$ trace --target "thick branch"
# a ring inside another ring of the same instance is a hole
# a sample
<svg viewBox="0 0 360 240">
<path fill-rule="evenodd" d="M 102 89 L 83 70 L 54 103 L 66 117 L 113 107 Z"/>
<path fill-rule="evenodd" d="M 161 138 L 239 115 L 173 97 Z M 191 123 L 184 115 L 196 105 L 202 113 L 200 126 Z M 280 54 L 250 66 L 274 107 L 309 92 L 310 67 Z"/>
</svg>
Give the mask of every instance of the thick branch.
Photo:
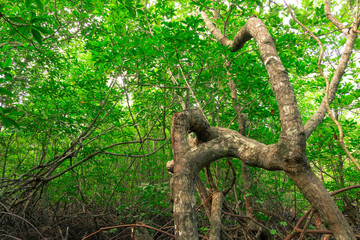
<svg viewBox="0 0 360 240">
<path fill-rule="evenodd" d="M 346 220 L 336 205 L 334 201 L 332 201 L 328 192 L 313 172 L 308 168 L 305 173 L 298 174 L 288 173 L 288 176 L 291 178 L 302 193 L 311 204 L 313 208 L 317 210 L 333 232 L 336 239 L 343 240 L 355 240 L 355 236 L 351 229 Z"/>
<path fill-rule="evenodd" d="M 224 157 L 235 157 L 243 160 L 246 164 L 263 168 L 269 170 L 283 170 L 292 171 L 286 168 L 283 159 L 289 156 L 285 153 L 280 151 L 277 144 L 273 144 L 268 146 L 246 137 L 234 130 L 216 127 L 210 127 L 199 109 L 194 110 L 188 110 L 177 113 L 173 119 L 172 138 L 178 139 L 173 144 L 174 154 L 176 154 L 175 150 L 182 152 L 182 156 L 193 160 L 191 162 L 193 170 L 197 172 L 210 163 Z M 191 148 L 186 141 L 186 134 L 189 130 L 195 133 L 200 144 Z M 175 146 L 180 142 L 184 145 L 181 146 Z M 176 136 L 182 134 L 182 136 Z"/>
<path fill-rule="evenodd" d="M 259 46 L 260 55 L 269 75 L 273 91 L 277 101 L 280 114 L 281 124 L 281 132 L 280 141 L 287 144 L 292 153 L 297 153 L 305 149 L 305 136 L 300 114 L 291 83 L 290 83 L 287 72 L 279 57 L 272 37 L 263 22 L 255 16 L 251 17 L 235 36 L 233 41 L 231 41 L 221 34 L 220 30 L 216 29 L 203 10 L 201 13 L 206 25 L 218 41 L 225 46 L 229 46 L 230 50 L 234 52 L 240 50 L 249 39 L 254 38 Z"/>
<path fill-rule="evenodd" d="M 340 82 L 345 72 L 345 69 L 348 64 L 353 48 L 357 35 L 355 31 L 350 31 L 350 33 L 347 37 L 347 41 L 346 42 L 344 51 L 340 58 L 339 63 L 330 83 L 329 93 L 328 98 L 328 103 L 331 104 L 334 99 Z M 324 118 L 327 111 L 326 106 L 326 100 L 324 99 L 313 116 L 307 121 L 304 127 L 305 131 L 306 138 L 308 138 L 311 134 L 322 121 Z"/>
<path fill-rule="evenodd" d="M 348 31 L 344 28 L 347 28 L 331 13 L 330 0 L 325 0 L 325 14 L 329 21 L 332 23 L 340 30 L 346 35 L 348 35 Z"/>
<path fill-rule="evenodd" d="M 315 39 L 320 48 L 320 53 L 318 59 L 318 70 L 320 74 L 324 79 L 326 84 L 326 87 L 324 99 L 325 107 L 329 116 L 337 127 L 339 132 L 339 139 L 338 141 L 341 146 L 347 155 L 359 170 L 360 170 L 360 166 L 347 148 L 343 139 L 343 132 L 342 128 L 340 124 L 332 112 L 328 101 L 329 91 L 329 86 L 330 84 L 327 76 L 324 72 L 322 68 L 322 62 L 323 56 L 325 51 L 324 50 L 323 45 L 318 37 L 314 35 L 312 31 L 309 29 L 297 19 L 291 9 L 287 4 L 285 0 L 284 1 L 284 2 L 288 9 L 292 17 L 304 30 L 310 34 L 313 39 Z"/>
<path fill-rule="evenodd" d="M 207 15 L 204 11 L 201 11 L 201 15 L 204 20 L 205 23 L 208 28 L 213 36 L 224 46 L 228 46 L 232 44 L 232 41 L 230 40 L 222 34 L 220 30 L 214 26 L 214 25 L 210 20 Z"/>
<path fill-rule="evenodd" d="M 346 240 L 355 239 L 350 227 L 324 187 L 312 171 L 307 161 L 305 150 L 305 144 L 306 140 L 304 127 L 302 125 L 301 118 L 293 90 L 286 71 L 278 55 L 272 38 L 263 22 L 255 17 L 251 17 L 236 35 L 233 42 L 222 36 L 220 31 L 215 28 L 204 12 L 201 13 L 206 24 L 220 43 L 225 46 L 229 46 L 231 51 L 236 51 L 242 48 L 247 40 L 254 38 L 258 45 L 261 58 L 267 70 L 275 97 L 279 108 L 281 124 L 281 134 L 278 144 L 266 146 L 255 141 L 250 140 L 240 135 L 239 133 L 235 134 L 230 133 L 231 130 L 226 130 L 218 128 L 211 128 L 207 130 L 209 139 L 195 149 L 191 149 L 183 158 L 188 160 L 188 165 L 182 165 L 185 167 L 190 166 L 198 171 L 199 165 L 215 160 L 217 154 L 226 156 L 234 154 L 240 159 L 244 160 L 247 164 L 271 170 L 282 169 L 292 178 L 294 182 L 309 201 L 320 213 L 332 230 L 336 239 Z M 350 56 L 351 48 L 347 59 L 342 56 L 340 64 L 343 68 L 339 68 L 334 74 L 342 77 L 345 67 Z M 210 152 L 220 144 L 223 146 L 223 149 L 216 149 L 216 152 Z M 216 138 L 210 138 L 213 136 L 219 136 Z M 336 87 L 331 89 L 336 91 Z M 204 154 L 206 158 L 201 158 Z"/>
</svg>

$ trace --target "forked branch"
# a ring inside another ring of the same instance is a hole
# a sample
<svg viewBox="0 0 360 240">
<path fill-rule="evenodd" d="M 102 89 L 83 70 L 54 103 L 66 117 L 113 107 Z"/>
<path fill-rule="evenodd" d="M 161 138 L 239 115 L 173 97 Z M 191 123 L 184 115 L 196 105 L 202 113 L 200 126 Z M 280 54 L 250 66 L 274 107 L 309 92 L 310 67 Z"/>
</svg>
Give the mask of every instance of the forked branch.
<svg viewBox="0 0 360 240">
<path fill-rule="evenodd" d="M 339 132 L 339 137 L 338 141 L 340 145 L 346 154 L 354 164 L 358 170 L 360 170 L 360 166 L 356 159 L 355 159 L 347 148 L 343 139 L 343 131 L 341 126 L 333 114 L 330 107 L 329 97 L 330 91 L 330 84 L 329 80 L 327 76 L 324 72 L 322 68 L 322 61 L 324 53 L 324 48 L 322 43 L 318 37 L 313 34 L 313 32 L 297 19 L 292 10 L 286 2 L 287 1 L 283 0 L 290 13 L 292 17 L 317 43 L 320 48 L 320 53 L 318 58 L 318 62 L 317 64 L 319 73 L 323 78 L 326 84 L 325 95 L 323 101 L 327 112 L 330 117 L 334 123 L 337 127 Z M 325 12 L 329 20 L 338 26 L 341 30 L 343 27 L 342 23 L 333 16 L 330 12 L 330 4 L 329 0 L 325 0 Z M 336 80 L 340 83 L 341 77 Z M 336 87 L 337 88 L 338 84 Z M 335 91 L 336 93 L 336 88 Z"/>
<path fill-rule="evenodd" d="M 269 75 L 272 88 L 279 108 L 281 123 L 281 134 L 279 142 L 288 144 L 290 149 L 296 150 L 293 152 L 301 152 L 305 147 L 305 136 L 300 114 L 296 99 L 287 72 L 280 59 L 275 46 L 274 41 L 265 24 L 255 16 L 250 17 L 246 24 L 243 26 L 235 36 L 233 41 L 230 40 L 222 34 L 220 30 L 215 27 L 204 11 L 202 11 L 201 15 L 207 27 L 218 41 L 224 46 L 229 46 L 230 51 L 234 52 L 240 50 L 246 42 L 253 38 L 255 39 L 259 48 L 260 55 Z"/>
</svg>

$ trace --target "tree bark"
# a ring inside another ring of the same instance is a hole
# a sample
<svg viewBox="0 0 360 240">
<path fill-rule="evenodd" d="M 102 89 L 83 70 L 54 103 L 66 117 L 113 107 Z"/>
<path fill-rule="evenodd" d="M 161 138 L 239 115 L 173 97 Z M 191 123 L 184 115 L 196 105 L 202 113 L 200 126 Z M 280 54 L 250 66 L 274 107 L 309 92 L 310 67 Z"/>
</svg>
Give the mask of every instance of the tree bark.
<svg viewBox="0 0 360 240">
<path fill-rule="evenodd" d="M 174 171 L 175 173 L 173 177 L 174 201 L 174 215 L 175 231 L 175 235 L 177 240 L 187 239 L 192 240 L 198 240 L 198 233 L 196 216 L 195 207 L 196 209 L 195 188 L 196 183 L 195 178 L 196 174 L 191 174 L 191 170 L 187 171 L 187 167 L 185 167 L 185 171 L 177 171 L 175 167 Z"/>
<path fill-rule="evenodd" d="M 284 170 L 294 182 L 310 203 L 317 210 L 333 232 L 336 239 L 351 239 L 355 240 L 355 236 L 347 222 L 322 184 L 312 171 L 305 157 L 296 161 L 289 159 L 288 146 L 284 144 L 279 144 L 265 145 L 251 139 L 246 138 L 236 131 L 228 129 L 214 127 L 210 127 L 200 110 L 185 110 L 174 115 L 172 123 L 172 144 L 174 156 L 174 170 L 173 183 L 174 205 L 175 232 L 177 239 L 197 239 L 198 236 L 195 209 L 196 204 L 195 199 L 195 192 L 196 178 L 199 171 L 207 165 L 216 160 L 225 157 L 235 157 L 243 161 L 248 165 L 260 167 L 269 170 Z M 186 140 L 187 132 L 195 132 L 201 143 L 191 148 Z"/>
<path fill-rule="evenodd" d="M 210 236 L 209 240 L 216 240 L 220 239 L 221 227 L 221 221 L 222 209 L 224 200 L 224 196 L 221 191 L 217 191 L 213 193 L 212 208 L 211 212 L 211 216 L 210 223 L 211 221 Z"/>
<path fill-rule="evenodd" d="M 201 12 L 202 16 L 208 28 L 218 41 L 225 46 L 229 46 L 231 51 L 236 51 L 242 48 L 247 41 L 254 38 L 258 45 L 261 58 L 267 70 L 275 97 L 279 108 L 281 131 L 279 140 L 277 144 L 266 145 L 245 137 L 238 132 L 226 128 L 211 127 L 200 110 L 187 110 L 174 114 L 171 127 L 172 144 L 174 159 L 174 175 L 173 180 L 175 231 L 176 239 L 194 240 L 198 238 L 195 210 L 195 187 L 197 175 L 201 169 L 212 162 L 224 157 L 234 157 L 240 159 L 246 164 L 273 171 L 282 170 L 286 172 L 300 190 L 329 226 L 337 240 L 355 240 L 355 236 L 346 220 L 320 181 L 312 171 L 306 157 L 306 136 L 297 102 L 287 73 L 277 53 L 273 39 L 262 21 L 255 17 L 251 17 L 235 36 L 234 41 L 227 39 L 212 23 L 208 18 L 205 12 Z M 199 145 L 190 147 L 186 137 L 189 132 L 195 132 Z"/>
<path fill-rule="evenodd" d="M 310 203 L 314 209 L 318 210 L 321 216 L 324 220 L 329 226 L 332 231 L 335 238 L 339 240 L 346 240 L 355 239 L 355 236 L 352 230 L 347 221 L 332 199 L 331 199 L 330 195 L 318 178 L 310 168 L 309 168 L 299 174 L 295 173 L 288 173 L 288 176 L 293 180 L 295 184 Z"/>
</svg>

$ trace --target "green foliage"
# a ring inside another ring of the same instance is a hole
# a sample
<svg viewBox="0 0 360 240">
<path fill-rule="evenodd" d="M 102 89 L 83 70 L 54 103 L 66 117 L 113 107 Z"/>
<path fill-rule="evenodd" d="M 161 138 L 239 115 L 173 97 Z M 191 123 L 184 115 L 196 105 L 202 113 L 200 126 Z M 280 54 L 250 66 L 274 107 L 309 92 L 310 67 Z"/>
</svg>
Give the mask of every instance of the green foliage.
<svg viewBox="0 0 360 240">
<path fill-rule="evenodd" d="M 42 178 L 55 178 L 38 186 L 34 200 L 43 199 L 50 208 L 63 204 L 80 203 L 84 206 L 92 205 L 117 208 L 119 221 L 144 221 L 160 214 L 170 218 L 170 213 L 162 211 L 170 207 L 168 182 L 171 176 L 165 171 L 166 162 L 172 159 L 170 136 L 171 116 L 182 109 L 181 102 L 186 102 L 190 108 L 202 107 L 211 125 L 238 130 L 235 108 L 228 84 L 231 79 L 235 82 L 239 104 L 246 119 L 246 136 L 266 144 L 276 143 L 280 135 L 279 111 L 269 83 L 268 75 L 254 41 L 248 42 L 240 52 L 232 53 L 215 41 L 204 25 L 198 10 L 215 9 L 220 17 L 212 21 L 231 40 L 253 13 L 263 20 L 274 38 L 280 57 L 289 74 L 305 124 L 324 97 L 325 82 L 317 71 L 318 46 L 289 16 L 282 5 L 269 1 L 258 0 L 233 2 L 204 0 L 194 1 L 151 1 L 145 6 L 143 1 L 110 1 L 27 0 L 23 1 L 5 1 L 0 4 L 0 17 L 2 22 L 0 30 L 0 163 L 2 180 L 17 178 L 23 183 L 35 176 Z M 287 222 L 308 204 L 283 172 L 262 172 L 255 168 L 250 168 L 252 179 L 259 178 L 248 192 L 242 191 L 241 161 L 232 160 L 237 175 L 235 192 L 230 192 L 227 199 L 238 204 L 240 210 L 246 210 L 242 197 L 254 198 L 255 207 L 268 209 L 284 217 L 284 220 L 273 220 L 258 210 L 255 215 L 259 220 L 272 221 L 284 228 L 291 226 Z M 330 120 L 326 118 L 307 141 L 307 154 L 309 161 L 330 192 L 358 183 L 358 174 L 335 139 L 338 132 Z M 360 156 L 358 138 L 360 131 L 359 120 L 360 94 L 357 55 L 352 57 L 332 107 L 344 129 L 346 145 L 358 160 Z M 330 78 L 339 59 L 338 53 L 346 39 L 326 19 L 321 1 L 303 0 L 300 6 L 292 6 L 298 19 L 319 37 L 326 49 L 326 62 L 322 66 Z M 216 184 L 221 190 L 228 187 L 232 176 L 226 161 L 218 161 L 211 166 Z M 1 199 L 26 199 L 26 191 L 20 189 L 13 195 L 9 194 L 14 188 L 5 184 L 0 189 Z M 342 22 L 349 21 L 347 6 L 339 3 L 338 16 Z M 353 202 L 358 198 L 358 192 L 352 190 L 346 194 Z M 204 225 L 199 229 L 205 234 L 209 228 Z M 282 230 L 272 229 L 271 234 L 278 234 Z M 354 46 L 357 53 L 360 46 L 358 41 Z M 57 161 L 71 152 L 62 162 Z M 188 84 L 194 92 L 194 97 L 188 88 Z M 232 67 L 224 66 L 227 61 Z"/>
</svg>

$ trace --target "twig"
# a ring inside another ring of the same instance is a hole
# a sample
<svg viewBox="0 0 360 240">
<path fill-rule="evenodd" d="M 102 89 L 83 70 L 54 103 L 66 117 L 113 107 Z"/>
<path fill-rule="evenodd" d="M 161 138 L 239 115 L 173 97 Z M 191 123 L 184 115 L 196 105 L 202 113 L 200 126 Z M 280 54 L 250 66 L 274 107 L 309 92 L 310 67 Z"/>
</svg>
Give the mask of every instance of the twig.
<svg viewBox="0 0 360 240">
<path fill-rule="evenodd" d="M 0 214 L 3 214 L 11 216 L 17 218 L 21 219 L 23 221 L 29 225 L 39 234 L 42 239 L 44 239 L 44 237 L 34 225 L 27 220 L 22 217 L 17 215 L 10 212 L 8 212 L 0 211 Z"/>
<path fill-rule="evenodd" d="M 181 64 L 180 63 L 180 68 L 179 66 L 182 75 L 186 83 L 188 88 L 193 96 L 199 108 L 206 120 L 207 121 L 206 115 L 205 115 L 203 110 L 198 100 L 197 99 L 197 98 L 189 83 L 186 78 L 183 72 Z"/>
<path fill-rule="evenodd" d="M 302 240 L 304 237 L 306 233 L 308 227 L 310 223 L 314 213 L 314 210 L 311 210 L 309 217 L 308 217 L 306 222 L 304 226 L 302 231 L 298 240 Z"/>
<path fill-rule="evenodd" d="M 114 226 L 108 227 L 104 227 L 99 229 L 98 231 L 94 232 L 87 236 L 82 239 L 83 240 L 90 238 L 90 237 L 99 233 L 105 230 L 108 230 L 116 228 L 133 227 L 139 227 L 148 228 L 162 233 L 173 238 L 175 238 L 175 236 L 174 235 L 162 230 L 145 224 L 141 223 L 137 224 L 127 224 Z"/>
</svg>

